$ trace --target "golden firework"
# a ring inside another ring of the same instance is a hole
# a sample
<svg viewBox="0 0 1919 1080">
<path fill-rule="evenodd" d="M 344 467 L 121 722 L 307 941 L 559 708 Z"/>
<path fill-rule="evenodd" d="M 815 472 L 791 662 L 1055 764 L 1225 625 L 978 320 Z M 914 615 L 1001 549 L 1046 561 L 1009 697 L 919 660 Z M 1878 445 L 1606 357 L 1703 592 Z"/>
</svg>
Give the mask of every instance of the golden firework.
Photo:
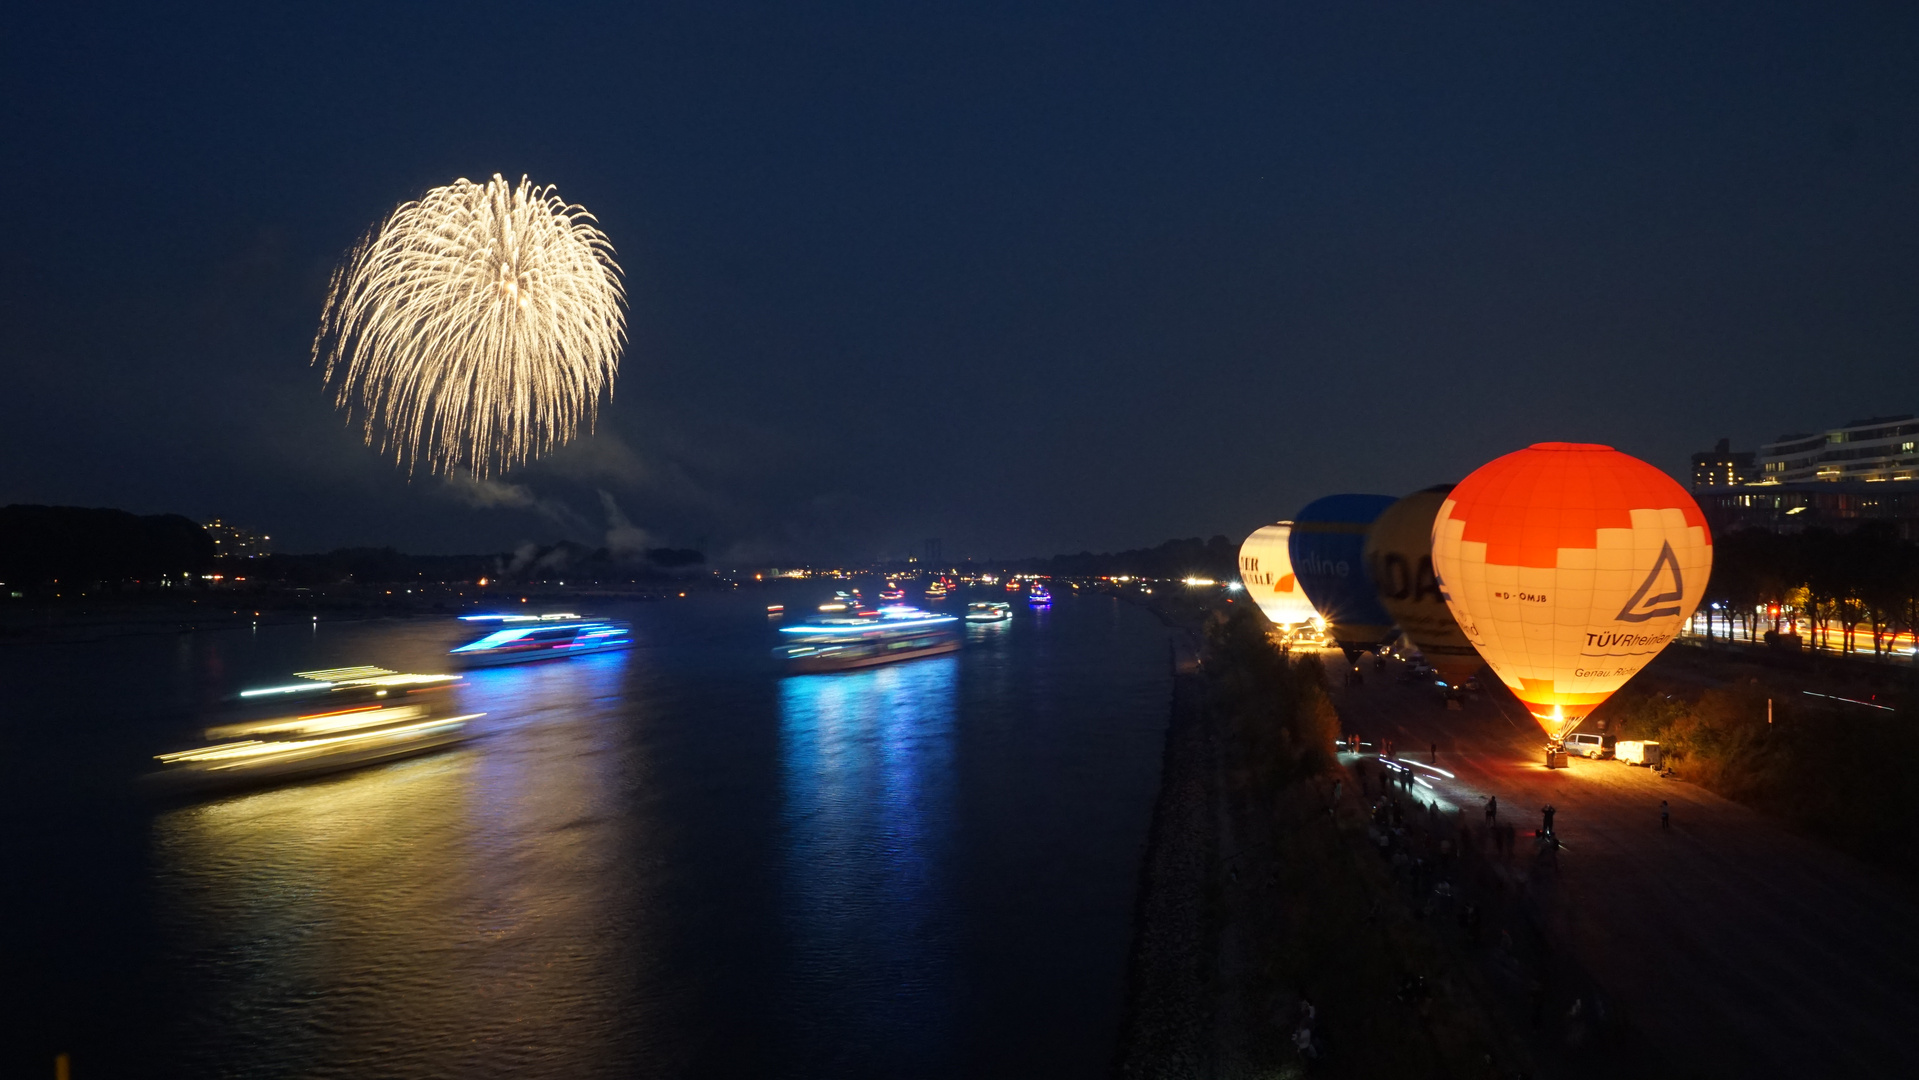
<svg viewBox="0 0 1919 1080">
<path fill-rule="evenodd" d="M 496 174 L 484 185 L 461 179 L 399 206 L 335 271 L 312 356 L 335 391 L 336 404 L 359 418 L 366 440 L 412 472 L 423 464 L 437 475 L 466 469 L 480 478 L 550 452 L 593 425 L 602 392 L 610 396 L 625 338 L 625 296 L 612 246 L 590 213 L 524 178 L 515 187 Z"/>
</svg>

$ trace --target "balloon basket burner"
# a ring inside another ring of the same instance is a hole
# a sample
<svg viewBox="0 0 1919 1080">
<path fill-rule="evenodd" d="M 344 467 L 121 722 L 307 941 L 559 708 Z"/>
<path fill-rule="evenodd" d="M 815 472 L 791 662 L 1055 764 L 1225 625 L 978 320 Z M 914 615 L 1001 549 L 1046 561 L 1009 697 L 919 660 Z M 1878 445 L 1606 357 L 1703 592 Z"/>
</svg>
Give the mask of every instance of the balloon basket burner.
<svg viewBox="0 0 1919 1080">
<path fill-rule="evenodd" d="M 1562 769 L 1567 767 L 1567 752 L 1561 747 L 1548 747 L 1545 751 L 1545 764 L 1548 769 Z"/>
</svg>

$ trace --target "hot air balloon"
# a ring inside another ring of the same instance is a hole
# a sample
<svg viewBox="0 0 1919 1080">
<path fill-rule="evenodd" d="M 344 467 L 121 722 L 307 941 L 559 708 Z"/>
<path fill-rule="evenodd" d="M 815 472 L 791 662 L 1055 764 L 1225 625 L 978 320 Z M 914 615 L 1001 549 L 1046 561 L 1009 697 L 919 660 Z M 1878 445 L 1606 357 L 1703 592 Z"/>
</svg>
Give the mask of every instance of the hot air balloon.
<svg viewBox="0 0 1919 1080">
<path fill-rule="evenodd" d="M 1289 553 L 1293 570 L 1312 605 L 1326 621 L 1328 633 L 1352 661 L 1361 653 L 1391 641 L 1395 634 L 1392 619 L 1381 606 L 1362 557 L 1367 528 L 1395 499 L 1388 495 L 1344 494 L 1324 497 L 1307 505 L 1295 518 L 1289 540 Z"/>
<path fill-rule="evenodd" d="M 1448 604 L 1468 639 L 1546 731 L 1549 766 L 1563 763 L 1563 739 L 1677 635 L 1702 598 L 1713 561 L 1710 532 L 1698 505 L 1678 483 L 1655 467 L 1604 445 L 1542 442 L 1494 460 L 1471 473 L 1445 498 L 1433 525 L 1433 562 Z"/>
<path fill-rule="evenodd" d="M 1239 573 L 1247 593 L 1275 626 L 1292 627 L 1312 621 L 1317 614 L 1301 589 L 1292 570 L 1288 546 L 1292 522 L 1281 522 L 1259 528 L 1243 542 L 1239 555 Z"/>
<path fill-rule="evenodd" d="M 1449 688 L 1449 697 L 1483 666 L 1483 660 L 1461 629 L 1442 596 L 1432 562 L 1433 523 L 1453 484 L 1427 488 L 1396 501 L 1375 519 L 1365 539 L 1364 558 L 1384 609 Z"/>
</svg>

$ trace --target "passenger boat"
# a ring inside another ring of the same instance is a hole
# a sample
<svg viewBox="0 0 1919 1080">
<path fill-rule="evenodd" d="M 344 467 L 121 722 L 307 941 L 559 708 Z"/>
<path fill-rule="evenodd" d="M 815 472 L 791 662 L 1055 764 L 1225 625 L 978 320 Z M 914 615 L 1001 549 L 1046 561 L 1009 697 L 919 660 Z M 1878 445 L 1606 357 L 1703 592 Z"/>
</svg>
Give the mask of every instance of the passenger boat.
<svg viewBox="0 0 1919 1080">
<path fill-rule="evenodd" d="M 1028 603 L 1033 606 L 1047 606 L 1051 604 L 1053 598 L 1051 593 L 1043 583 L 1033 582 L 1028 595 Z"/>
<path fill-rule="evenodd" d="M 204 731 L 212 745 L 156 756 L 163 768 L 147 778 L 153 790 L 163 794 L 190 795 L 281 783 L 340 772 L 431 752 L 468 740 L 467 723 L 483 713 L 455 714 L 452 692 L 461 677 L 448 674 L 405 674 L 371 666 L 297 673 L 298 684 L 243 691 L 233 708 L 238 718 Z"/>
<path fill-rule="evenodd" d="M 948 594 L 948 588 L 943 580 L 935 580 L 926 587 L 925 594 L 926 598 L 930 601 L 944 600 Z"/>
<path fill-rule="evenodd" d="M 896 585 L 889 583 L 888 587 L 882 590 L 878 595 L 879 601 L 883 603 L 900 603 L 905 600 L 906 594 L 904 589 Z"/>
<path fill-rule="evenodd" d="M 890 608 L 881 610 L 876 618 L 846 618 L 820 619 L 809 625 L 779 628 L 782 634 L 792 636 L 772 653 L 794 672 L 822 672 L 848 670 L 956 651 L 960 646 L 955 617 L 907 608 Z"/>
<path fill-rule="evenodd" d="M 1008 580 L 1005 585 L 1005 591 L 1011 593 L 1017 593 L 1021 588 L 1021 583 L 1019 579 L 1015 577 Z"/>
<path fill-rule="evenodd" d="M 462 617 L 464 621 L 485 624 L 497 624 L 498 628 L 475 640 L 451 650 L 450 655 L 465 667 L 479 667 L 564 658 L 632 647 L 630 625 L 622 621 L 585 618 L 571 614 L 532 616 L 487 615 Z"/>
<path fill-rule="evenodd" d="M 968 623 L 987 623 L 1004 621 L 1010 618 L 1011 607 L 1009 603 L 998 601 L 970 602 L 964 617 Z"/>
</svg>

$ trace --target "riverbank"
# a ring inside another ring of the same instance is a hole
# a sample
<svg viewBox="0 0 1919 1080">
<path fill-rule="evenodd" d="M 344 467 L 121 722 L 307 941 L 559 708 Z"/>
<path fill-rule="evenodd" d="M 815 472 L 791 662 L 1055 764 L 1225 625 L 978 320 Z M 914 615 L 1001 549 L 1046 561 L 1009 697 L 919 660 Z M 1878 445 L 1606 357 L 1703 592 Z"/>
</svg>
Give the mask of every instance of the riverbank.
<svg viewBox="0 0 1919 1080">
<path fill-rule="evenodd" d="M 1197 626 L 1189 613 L 1161 611 L 1190 649 L 1204 631 L 1202 662 L 1176 674 L 1162 777 L 1142 870 L 1125 1013 L 1115 1068 L 1120 1077 L 1486 1075 L 1489 1063 L 1506 1072 L 1530 1067 L 1530 1053 L 1491 1006 L 1492 987 L 1449 952 L 1419 891 L 1405 887 L 1396 871 L 1407 862 L 1383 860 L 1369 834 L 1369 807 L 1358 782 L 1335 762 L 1332 743 L 1339 727 L 1316 659 L 1285 657 L 1265 639 L 1263 620 L 1250 612 L 1211 615 Z M 1393 835 L 1407 852 L 1425 843 L 1425 826 L 1408 815 Z"/>
</svg>

